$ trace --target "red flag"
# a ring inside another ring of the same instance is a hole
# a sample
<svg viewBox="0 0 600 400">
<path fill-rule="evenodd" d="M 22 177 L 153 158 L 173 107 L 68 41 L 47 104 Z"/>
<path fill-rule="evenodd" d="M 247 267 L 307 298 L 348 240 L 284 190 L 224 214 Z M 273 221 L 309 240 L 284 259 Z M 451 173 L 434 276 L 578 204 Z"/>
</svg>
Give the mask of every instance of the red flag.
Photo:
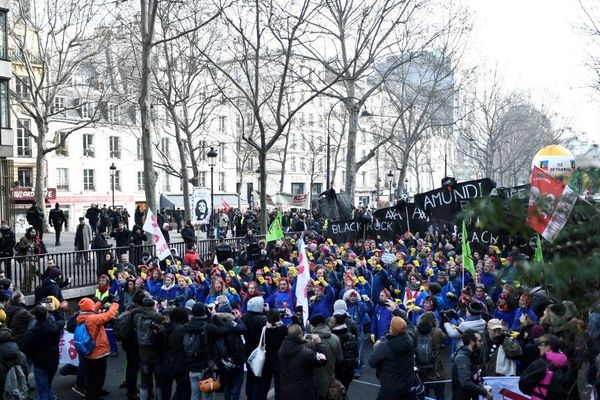
<svg viewBox="0 0 600 400">
<path fill-rule="evenodd" d="M 553 241 L 565 225 L 577 198 L 577 194 L 567 186 L 551 176 L 538 167 L 534 167 L 531 178 L 531 189 L 527 217 L 527 224 L 549 241 Z"/>
<path fill-rule="evenodd" d="M 230 209 L 231 211 L 231 206 L 222 198 L 221 197 L 222 203 L 221 203 L 223 210 L 224 208 L 225 213 L 229 213 Z"/>
</svg>

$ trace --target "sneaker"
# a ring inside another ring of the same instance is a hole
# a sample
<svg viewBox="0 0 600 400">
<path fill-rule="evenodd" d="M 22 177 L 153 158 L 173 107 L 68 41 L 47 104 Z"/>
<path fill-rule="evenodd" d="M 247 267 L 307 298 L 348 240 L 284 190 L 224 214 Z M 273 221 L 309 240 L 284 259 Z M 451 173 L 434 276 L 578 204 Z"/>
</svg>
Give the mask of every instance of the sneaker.
<svg viewBox="0 0 600 400">
<path fill-rule="evenodd" d="M 79 395 L 83 397 L 85 397 L 85 389 L 78 386 L 79 385 L 74 385 L 72 388 L 73 391 Z"/>
<path fill-rule="evenodd" d="M 359 372 L 355 372 L 354 374 L 354 378 L 359 378 L 361 377 L 361 373 Z"/>
</svg>

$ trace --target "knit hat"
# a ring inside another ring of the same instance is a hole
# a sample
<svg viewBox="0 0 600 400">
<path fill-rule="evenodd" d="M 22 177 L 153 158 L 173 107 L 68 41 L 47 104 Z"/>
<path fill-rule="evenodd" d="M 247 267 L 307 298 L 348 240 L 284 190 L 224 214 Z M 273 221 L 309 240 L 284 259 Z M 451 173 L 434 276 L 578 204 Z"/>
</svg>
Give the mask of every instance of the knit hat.
<svg viewBox="0 0 600 400">
<path fill-rule="evenodd" d="M 536 325 L 531 328 L 530 335 L 529 335 L 531 339 L 536 339 L 540 337 L 545 334 L 545 329 L 540 325 Z"/>
<path fill-rule="evenodd" d="M 344 293 L 343 298 L 344 301 L 348 301 L 351 295 L 352 297 L 353 293 L 355 295 L 358 297 L 360 297 L 359 293 L 355 289 L 352 289 L 348 290 Z"/>
<path fill-rule="evenodd" d="M 197 317 L 205 317 L 207 313 L 207 309 L 205 304 L 201 303 L 197 303 L 193 305 L 192 310 L 192 316 Z"/>
<path fill-rule="evenodd" d="M 58 268 L 52 268 L 48 270 L 48 277 L 51 279 L 55 279 L 59 278 L 62 274 L 62 271 Z"/>
<path fill-rule="evenodd" d="M 222 313 L 230 313 L 232 312 L 232 308 L 229 303 L 218 305 L 217 312 Z"/>
<path fill-rule="evenodd" d="M 395 316 L 394 316 L 391 321 L 390 326 L 390 331 L 391 335 L 396 336 L 397 336 L 405 332 L 407 328 L 407 324 L 405 320 L 399 317 Z"/>
<path fill-rule="evenodd" d="M 484 312 L 484 308 L 482 303 L 478 302 L 474 301 L 476 302 L 471 302 L 468 306 L 468 312 L 472 315 L 480 315 Z"/>
<path fill-rule="evenodd" d="M 347 315 L 347 306 L 345 301 L 340 299 L 341 300 L 336 300 L 333 307 L 333 315 Z"/>
<path fill-rule="evenodd" d="M 324 324 L 326 323 L 326 319 L 325 316 L 318 314 L 311 317 L 309 321 L 311 326 L 315 327 L 319 325 Z"/>
<path fill-rule="evenodd" d="M 145 297 L 142 302 L 142 307 L 148 307 L 146 308 L 154 307 L 155 305 L 155 303 L 153 299 L 149 297 Z"/>
<path fill-rule="evenodd" d="M 193 307 L 196 303 L 196 301 L 192 299 L 188 299 L 190 300 L 187 300 L 184 307 L 191 312 L 193 308 Z"/>
<path fill-rule="evenodd" d="M 12 283 L 13 282 L 9 279 L 5 278 L 0 280 L 0 289 L 3 290 L 9 290 L 10 287 Z"/>
<path fill-rule="evenodd" d="M 86 297 L 86 298 L 81 299 L 78 304 L 80 310 L 89 312 L 94 311 L 94 301 L 91 299 Z"/>
<path fill-rule="evenodd" d="M 258 296 L 254 297 L 248 301 L 247 306 L 247 310 L 251 312 L 263 312 L 264 308 L 264 300 L 262 297 Z"/>
</svg>

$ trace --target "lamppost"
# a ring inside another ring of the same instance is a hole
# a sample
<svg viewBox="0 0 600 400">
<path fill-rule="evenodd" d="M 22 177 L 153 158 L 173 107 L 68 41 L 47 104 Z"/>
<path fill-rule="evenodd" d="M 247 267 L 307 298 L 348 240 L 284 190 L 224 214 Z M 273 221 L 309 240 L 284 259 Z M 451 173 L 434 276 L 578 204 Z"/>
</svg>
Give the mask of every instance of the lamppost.
<svg viewBox="0 0 600 400">
<path fill-rule="evenodd" d="M 337 100 L 332 106 L 328 114 L 327 123 L 327 130 L 326 153 L 326 176 L 325 189 L 329 189 L 331 187 L 330 176 L 330 156 L 331 142 L 330 121 L 331 115 L 336 105 L 341 102 L 349 99 L 353 99 L 358 101 L 359 107 L 362 101 L 357 98 L 352 96 L 348 96 Z M 368 117 L 372 115 L 365 109 L 360 115 L 360 117 Z"/>
<path fill-rule="evenodd" d="M 391 205 L 392 199 L 392 187 L 394 179 L 394 176 L 391 170 L 390 170 L 386 176 L 386 180 L 389 186 L 389 201 Z"/>
<path fill-rule="evenodd" d="M 115 198 L 114 194 L 115 190 L 115 179 L 116 171 L 117 167 L 114 165 L 114 161 L 109 168 L 110 170 L 111 181 L 112 193 L 112 207 L 114 211 L 115 203 Z"/>
<path fill-rule="evenodd" d="M 211 147 L 207 154 L 208 162 L 211 172 L 211 187 L 210 185 L 211 193 L 211 214 L 209 220 L 208 238 L 214 238 L 213 230 L 214 208 L 214 168 L 216 165 L 217 153 L 211 145 Z"/>
</svg>

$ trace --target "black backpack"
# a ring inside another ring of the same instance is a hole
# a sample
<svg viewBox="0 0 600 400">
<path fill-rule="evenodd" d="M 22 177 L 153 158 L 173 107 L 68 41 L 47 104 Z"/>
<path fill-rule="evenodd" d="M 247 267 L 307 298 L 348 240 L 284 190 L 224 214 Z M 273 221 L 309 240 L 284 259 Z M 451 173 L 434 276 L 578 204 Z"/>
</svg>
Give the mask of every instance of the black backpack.
<svg viewBox="0 0 600 400">
<path fill-rule="evenodd" d="M 157 345 L 159 341 L 159 332 L 160 328 L 155 322 L 152 317 L 150 317 L 144 314 L 137 320 L 136 329 L 138 343 L 139 345 L 148 347 Z"/>
<path fill-rule="evenodd" d="M 417 332 L 417 337 L 415 351 L 416 363 L 418 368 L 423 369 L 432 369 L 435 367 L 436 355 L 433 349 L 433 329 L 429 334 L 425 335 Z"/>
<path fill-rule="evenodd" d="M 114 319 L 113 324 L 113 330 L 115 335 L 117 339 L 122 340 L 120 341 L 131 339 L 135 336 L 135 331 L 133 325 L 133 317 L 134 315 L 133 310 L 128 310 L 121 313 Z"/>
<path fill-rule="evenodd" d="M 343 355 L 344 359 L 344 364 L 355 366 L 358 359 L 359 353 L 359 349 L 358 342 L 355 336 L 351 332 L 347 331 L 346 333 L 339 335 Z"/>
<path fill-rule="evenodd" d="M 183 348 L 186 356 L 191 357 L 197 357 L 202 354 L 207 352 L 209 343 L 208 339 L 206 323 L 200 333 L 191 333 L 185 332 L 183 340 Z"/>
</svg>

